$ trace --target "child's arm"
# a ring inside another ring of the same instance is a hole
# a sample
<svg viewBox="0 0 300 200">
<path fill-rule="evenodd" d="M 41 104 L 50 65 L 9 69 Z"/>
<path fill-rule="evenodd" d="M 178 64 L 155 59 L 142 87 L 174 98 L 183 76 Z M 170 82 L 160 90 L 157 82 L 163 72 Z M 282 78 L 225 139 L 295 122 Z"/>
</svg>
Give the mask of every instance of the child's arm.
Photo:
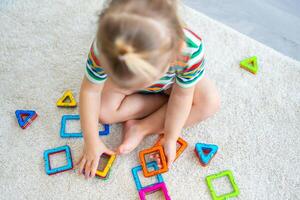
<svg viewBox="0 0 300 200">
<path fill-rule="evenodd" d="M 166 115 L 165 126 L 164 148 L 168 159 L 168 165 L 172 164 L 176 156 L 176 143 L 180 133 L 185 124 L 191 110 L 195 86 L 187 88 L 183 88 L 176 84 L 174 84 L 169 98 Z"/>
<path fill-rule="evenodd" d="M 82 83 L 80 93 L 80 116 L 81 126 L 83 133 L 84 141 L 84 145 L 83 154 L 79 161 L 77 165 L 79 168 L 79 175 L 84 171 L 86 178 L 90 177 L 94 177 L 98 164 L 100 156 L 104 153 L 112 154 L 115 153 L 106 148 L 106 147 L 99 137 L 98 130 L 99 116 L 101 95 L 103 86 L 103 84 L 93 84 L 87 80 L 86 76 Z"/>
</svg>

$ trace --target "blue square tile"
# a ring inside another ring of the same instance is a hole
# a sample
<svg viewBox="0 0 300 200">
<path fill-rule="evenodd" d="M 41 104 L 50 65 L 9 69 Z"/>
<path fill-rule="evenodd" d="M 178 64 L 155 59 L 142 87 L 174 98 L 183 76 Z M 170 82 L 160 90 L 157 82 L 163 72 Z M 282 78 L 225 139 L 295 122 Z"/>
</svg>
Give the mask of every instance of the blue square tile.
<svg viewBox="0 0 300 200">
<path fill-rule="evenodd" d="M 63 138 L 79 138 L 83 137 L 82 132 L 74 133 L 70 133 L 66 132 L 66 121 L 71 120 L 80 120 L 80 116 L 78 115 L 63 115 L 62 120 L 61 118 L 61 123 L 60 136 Z M 110 132 L 110 128 L 109 124 L 103 124 L 104 130 L 100 130 L 99 133 L 100 136 L 104 136 L 109 134 Z"/>
<path fill-rule="evenodd" d="M 62 146 L 51 149 L 45 150 L 44 152 L 45 170 L 48 175 L 53 175 L 51 174 L 59 173 L 64 171 L 69 170 L 73 168 L 73 164 L 72 159 L 70 148 L 68 145 L 64 145 L 66 146 Z M 66 165 L 54 168 L 51 168 L 51 165 L 49 157 L 50 156 L 53 154 L 59 153 L 61 152 L 65 152 L 67 161 L 67 163 Z"/>
<path fill-rule="evenodd" d="M 161 174 L 156 175 L 157 182 L 150 185 L 144 186 L 143 187 L 139 178 L 138 173 L 140 171 L 142 171 L 142 167 L 140 164 L 139 166 L 135 166 L 137 167 L 132 168 L 132 173 L 136 186 L 136 187 L 138 191 L 146 187 L 154 185 L 154 184 L 164 182 L 163 178 Z M 154 170 L 158 170 L 159 169 L 157 165 L 156 161 L 152 161 L 152 162 L 147 163 L 147 168 L 154 168 Z"/>
</svg>

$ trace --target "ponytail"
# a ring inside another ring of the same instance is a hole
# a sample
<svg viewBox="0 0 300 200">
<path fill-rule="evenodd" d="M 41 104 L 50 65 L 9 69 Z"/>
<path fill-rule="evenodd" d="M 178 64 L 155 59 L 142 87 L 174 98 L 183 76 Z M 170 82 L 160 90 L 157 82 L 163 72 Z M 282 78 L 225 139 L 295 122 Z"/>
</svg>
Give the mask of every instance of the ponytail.
<svg viewBox="0 0 300 200">
<path fill-rule="evenodd" d="M 130 45 L 126 44 L 125 43 L 121 38 L 117 38 L 115 42 L 116 50 L 117 55 L 119 60 L 124 62 L 128 68 L 129 71 L 137 75 L 140 75 L 147 79 L 155 77 L 158 75 L 158 70 L 152 65 L 148 62 L 143 59 L 142 59 L 140 55 L 134 52 L 134 48 Z"/>
</svg>

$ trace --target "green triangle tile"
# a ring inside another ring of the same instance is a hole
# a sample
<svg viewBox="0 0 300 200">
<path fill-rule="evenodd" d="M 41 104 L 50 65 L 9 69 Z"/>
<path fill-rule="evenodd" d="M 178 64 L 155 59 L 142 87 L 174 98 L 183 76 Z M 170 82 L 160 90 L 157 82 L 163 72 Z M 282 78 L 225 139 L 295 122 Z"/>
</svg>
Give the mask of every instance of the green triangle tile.
<svg viewBox="0 0 300 200">
<path fill-rule="evenodd" d="M 254 74 L 256 74 L 258 70 L 258 65 L 257 58 L 256 56 L 252 56 L 254 57 L 247 58 L 241 61 L 240 63 L 240 67 Z"/>
</svg>

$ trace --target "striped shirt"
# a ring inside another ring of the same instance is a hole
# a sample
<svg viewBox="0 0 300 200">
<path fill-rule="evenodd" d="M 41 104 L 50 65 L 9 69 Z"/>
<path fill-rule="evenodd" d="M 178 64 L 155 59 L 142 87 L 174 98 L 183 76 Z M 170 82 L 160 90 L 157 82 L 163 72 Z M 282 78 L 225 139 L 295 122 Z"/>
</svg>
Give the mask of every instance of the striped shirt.
<svg viewBox="0 0 300 200">
<path fill-rule="evenodd" d="M 169 69 L 165 75 L 155 82 L 149 87 L 141 89 L 140 92 L 149 93 L 157 93 L 167 89 L 171 87 L 174 83 L 178 84 L 181 88 L 186 88 L 190 87 L 194 85 L 203 77 L 204 73 L 204 52 L 202 40 L 199 36 L 189 29 L 183 28 L 184 33 L 185 37 L 185 48 L 183 48 L 180 56 L 178 56 L 175 62 L 171 63 Z M 88 57 L 86 65 L 86 76 L 91 83 L 99 84 L 103 83 L 107 79 L 107 75 L 104 70 L 101 66 L 99 59 L 99 53 L 95 45 L 92 44 Z"/>
</svg>

